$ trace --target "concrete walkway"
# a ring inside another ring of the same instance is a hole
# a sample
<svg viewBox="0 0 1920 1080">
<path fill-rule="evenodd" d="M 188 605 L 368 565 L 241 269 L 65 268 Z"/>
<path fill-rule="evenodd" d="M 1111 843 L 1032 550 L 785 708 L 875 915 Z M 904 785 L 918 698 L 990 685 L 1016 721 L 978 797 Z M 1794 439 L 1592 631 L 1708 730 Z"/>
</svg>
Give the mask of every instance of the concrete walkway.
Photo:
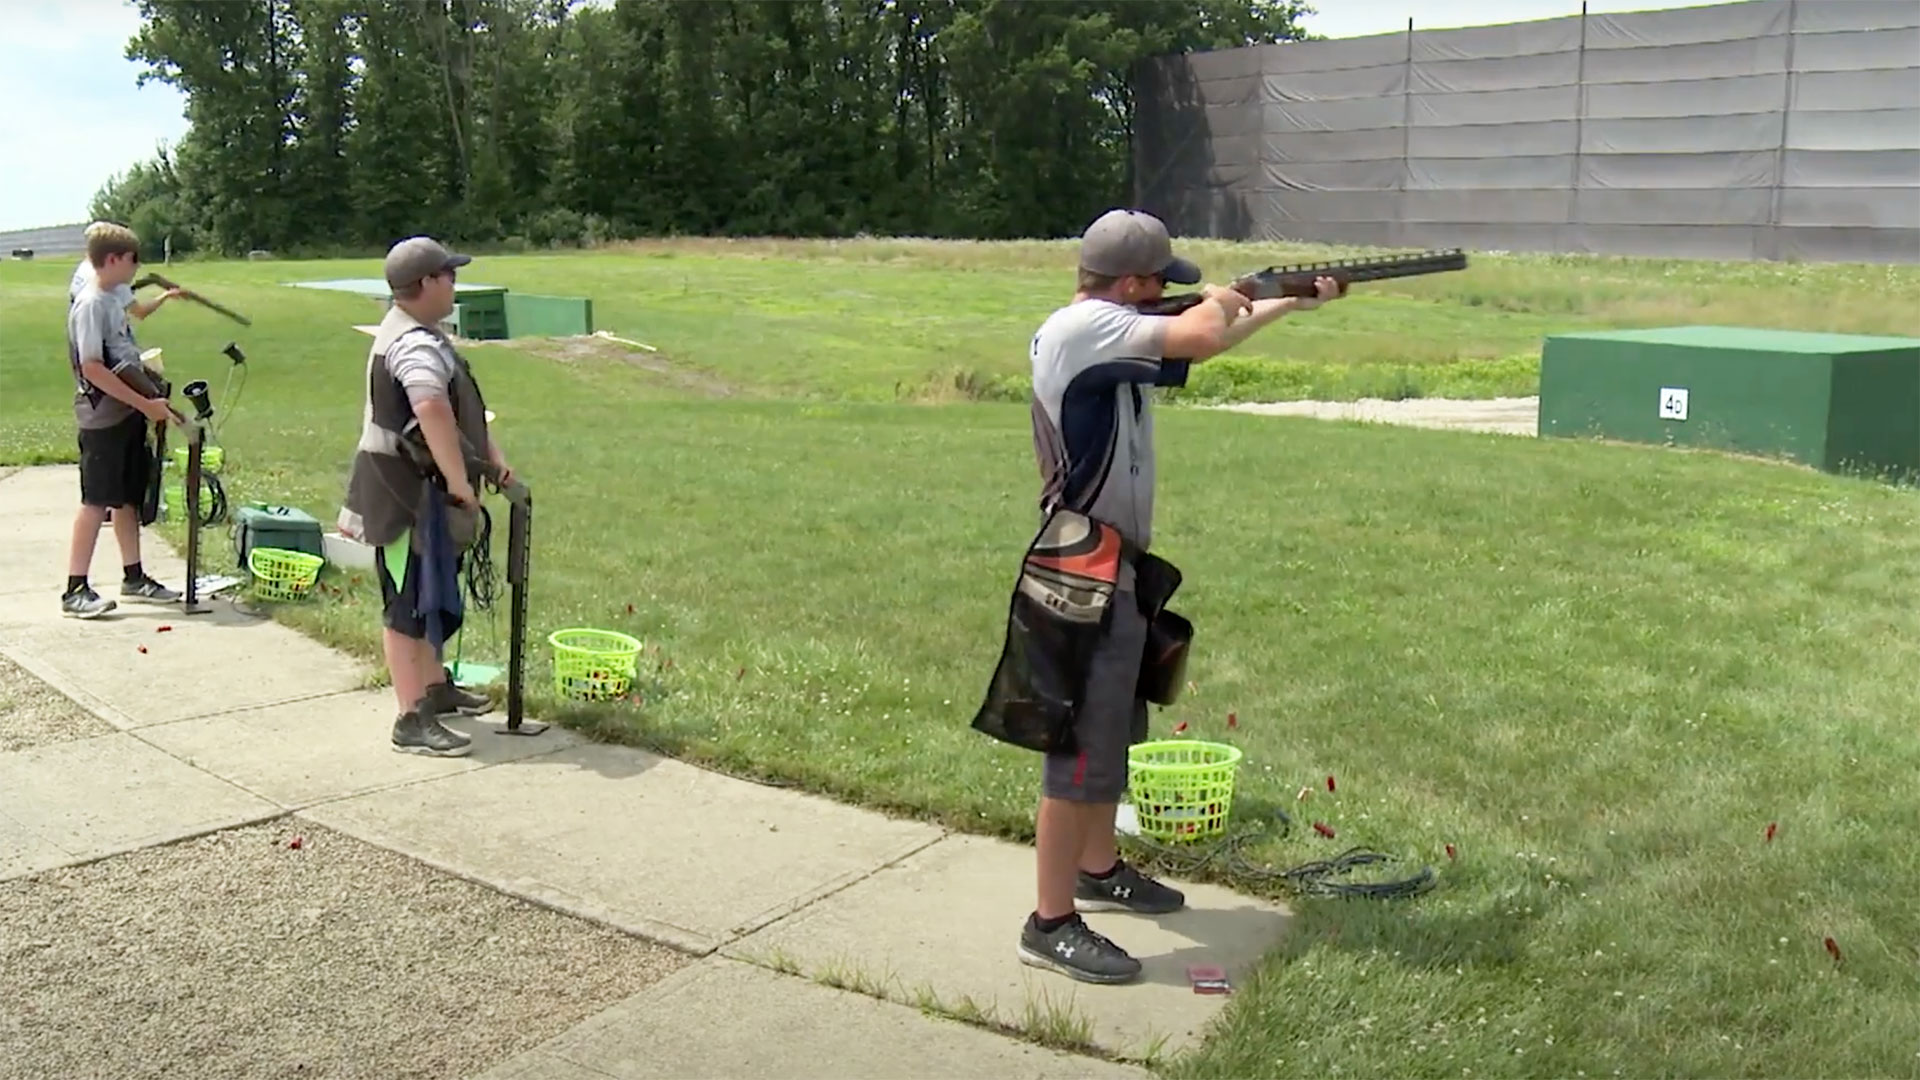
<svg viewBox="0 0 1920 1080">
<path fill-rule="evenodd" d="M 0 476 L 0 653 L 73 697 L 114 731 L 0 755 L 0 881 L 276 817 L 304 818 L 508 894 L 681 949 L 701 961 L 484 1075 L 487 1079 L 611 1077 L 1146 1077 L 1137 1063 L 1193 1047 L 1228 999 L 1191 992 L 1186 967 L 1212 963 L 1240 977 L 1287 928 L 1285 910 L 1214 886 L 1186 884 L 1191 909 L 1165 918 L 1089 915 L 1145 961 L 1145 978 L 1129 987 L 1092 987 L 1026 968 L 1015 960 L 1015 934 L 1032 901 L 1032 850 L 722 776 L 630 748 L 591 743 L 557 726 L 532 739 L 493 735 L 497 716 L 454 724 L 475 738 L 470 758 L 437 760 L 393 753 L 386 743 L 393 710 L 389 692 L 366 690 L 368 668 L 289 629 L 216 604 L 212 615 L 133 605 L 90 624 L 61 618 L 55 599 L 75 502 L 75 470 L 49 466 Z M 163 582 L 182 584 L 184 563 L 149 532 L 144 561 Z M 118 581 L 117 550 L 103 532 L 93 578 Z M 1067 1053 L 1037 1044 L 1034 1036 L 1093 1047 L 1102 1057 Z"/>
</svg>

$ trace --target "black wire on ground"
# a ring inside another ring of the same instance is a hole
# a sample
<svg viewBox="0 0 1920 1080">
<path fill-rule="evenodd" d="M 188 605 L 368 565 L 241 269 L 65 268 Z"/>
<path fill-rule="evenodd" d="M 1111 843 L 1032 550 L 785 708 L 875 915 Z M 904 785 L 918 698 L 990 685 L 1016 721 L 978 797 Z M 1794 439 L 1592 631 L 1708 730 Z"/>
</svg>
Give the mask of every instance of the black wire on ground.
<svg viewBox="0 0 1920 1080">
<path fill-rule="evenodd" d="M 1302 895 L 1363 899 L 1403 899 L 1419 895 L 1433 888 L 1437 878 L 1431 866 L 1424 866 L 1417 874 L 1398 880 L 1375 882 L 1337 880 L 1357 868 L 1394 861 L 1393 856 L 1359 847 L 1350 848 L 1328 859 L 1314 860 L 1283 870 L 1256 861 L 1243 852 L 1267 833 L 1257 826 L 1233 831 L 1216 840 L 1174 844 L 1142 836 L 1122 836 L 1123 845 L 1142 850 L 1158 870 L 1191 880 L 1210 870 L 1226 879 L 1288 890 Z M 1279 838 L 1291 832 L 1291 819 L 1279 811 L 1273 819 L 1280 824 Z"/>
</svg>

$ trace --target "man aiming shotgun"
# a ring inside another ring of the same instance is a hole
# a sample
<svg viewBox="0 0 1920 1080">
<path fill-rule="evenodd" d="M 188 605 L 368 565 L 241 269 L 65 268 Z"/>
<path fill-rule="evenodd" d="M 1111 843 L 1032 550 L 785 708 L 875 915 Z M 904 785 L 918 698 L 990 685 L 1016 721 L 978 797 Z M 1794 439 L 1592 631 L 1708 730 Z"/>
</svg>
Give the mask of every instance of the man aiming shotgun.
<svg viewBox="0 0 1920 1080">
<path fill-rule="evenodd" d="M 1200 268 L 1174 254 L 1165 224 L 1147 213 L 1115 209 L 1092 222 L 1082 238 L 1073 300 L 1046 318 L 1030 342 L 1033 439 L 1042 478 L 1040 506 L 1047 523 L 1030 553 L 1010 617 L 1007 648 L 974 727 L 994 736 L 1045 753 L 1037 827 L 1037 900 L 1018 937 L 1021 961 L 1091 983 L 1124 983 L 1139 975 L 1141 963 L 1082 921 L 1078 910 L 1114 909 L 1147 914 L 1178 911 L 1185 897 L 1119 859 L 1114 816 L 1128 780 L 1127 749 L 1147 736 L 1145 655 L 1164 602 L 1178 578 L 1171 565 L 1148 554 L 1156 487 L 1151 388 L 1185 385 L 1189 364 L 1218 355 L 1290 313 L 1310 310 L 1339 295 L 1338 283 L 1323 276 L 1309 296 L 1254 300 L 1230 288 L 1207 286 L 1202 298 L 1176 315 L 1144 315 L 1137 307 L 1160 299 L 1167 283 L 1199 283 Z M 1051 591 L 1060 611 L 1105 608 L 1073 628 L 1021 603 L 1025 594 Z M 1035 557 L 1046 542 L 1057 554 Z"/>
</svg>

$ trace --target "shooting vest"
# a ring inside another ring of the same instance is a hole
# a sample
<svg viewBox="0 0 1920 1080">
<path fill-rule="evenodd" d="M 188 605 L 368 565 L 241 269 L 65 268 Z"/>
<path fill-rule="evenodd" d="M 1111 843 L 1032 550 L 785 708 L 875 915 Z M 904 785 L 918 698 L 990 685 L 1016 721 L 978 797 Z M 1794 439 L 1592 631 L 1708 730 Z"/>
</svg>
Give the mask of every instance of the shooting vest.
<svg viewBox="0 0 1920 1080">
<path fill-rule="evenodd" d="M 402 445 L 403 434 L 416 417 L 405 388 L 392 374 L 387 359 L 401 344 L 414 342 L 417 335 L 428 335 L 446 359 L 450 373 L 448 393 L 461 439 L 469 485 L 478 493 L 488 440 L 484 399 L 467 361 L 439 330 L 419 323 L 395 306 L 383 321 L 370 352 L 367 374 L 368 405 L 361 441 L 356 449 L 340 524 L 342 532 L 373 545 L 391 544 L 414 527 L 431 476 L 438 478 L 438 471 L 423 472 Z"/>
</svg>

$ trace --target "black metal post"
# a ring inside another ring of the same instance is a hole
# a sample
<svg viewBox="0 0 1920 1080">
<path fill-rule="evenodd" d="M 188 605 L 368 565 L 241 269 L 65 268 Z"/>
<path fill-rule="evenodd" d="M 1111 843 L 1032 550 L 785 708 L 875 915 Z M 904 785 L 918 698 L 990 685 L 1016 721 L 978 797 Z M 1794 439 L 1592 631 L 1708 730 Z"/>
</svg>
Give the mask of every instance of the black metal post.
<svg viewBox="0 0 1920 1080">
<path fill-rule="evenodd" d="M 204 419 L 195 419 L 189 439 L 188 461 L 185 479 L 185 495 L 187 510 L 187 528 L 186 577 L 183 610 L 187 615 L 211 613 L 212 608 L 199 604 L 197 584 L 199 573 L 199 537 L 202 518 L 201 499 L 201 486 L 206 427 Z"/>
<path fill-rule="evenodd" d="M 535 736 L 545 731 L 549 724 L 524 719 L 524 652 L 530 560 L 531 495 L 524 485 L 515 482 L 508 493 L 510 504 L 507 576 L 511 591 L 510 636 L 506 725 L 495 730 L 499 734 Z"/>
</svg>

